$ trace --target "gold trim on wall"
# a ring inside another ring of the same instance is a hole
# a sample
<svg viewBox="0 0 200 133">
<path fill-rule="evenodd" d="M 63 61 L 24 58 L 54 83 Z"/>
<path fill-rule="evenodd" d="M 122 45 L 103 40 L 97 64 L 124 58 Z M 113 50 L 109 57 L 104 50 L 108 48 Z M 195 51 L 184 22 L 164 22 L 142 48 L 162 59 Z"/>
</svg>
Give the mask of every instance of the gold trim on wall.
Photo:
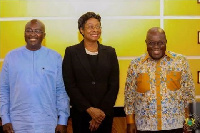
<svg viewBox="0 0 200 133">
<path fill-rule="evenodd" d="M 200 44 L 200 31 L 198 31 L 198 44 Z M 199 1 L 200 1 L 200 0 L 199 0 Z"/>
</svg>

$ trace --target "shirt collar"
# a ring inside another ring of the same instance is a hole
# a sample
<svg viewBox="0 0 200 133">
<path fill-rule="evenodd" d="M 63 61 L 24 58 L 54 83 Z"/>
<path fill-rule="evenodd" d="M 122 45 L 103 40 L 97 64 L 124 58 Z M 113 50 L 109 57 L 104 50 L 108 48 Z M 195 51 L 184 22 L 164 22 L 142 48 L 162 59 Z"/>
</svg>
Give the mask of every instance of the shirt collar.
<svg viewBox="0 0 200 133">
<path fill-rule="evenodd" d="M 148 51 L 145 55 L 144 60 L 143 58 L 142 63 L 146 61 L 148 59 L 153 59 L 149 56 Z M 172 58 L 174 57 L 168 52 L 170 51 L 165 51 L 165 55 L 163 56 L 167 56 L 168 61 L 171 57 Z M 161 57 L 161 59 L 162 59 L 162 58 Z"/>
</svg>

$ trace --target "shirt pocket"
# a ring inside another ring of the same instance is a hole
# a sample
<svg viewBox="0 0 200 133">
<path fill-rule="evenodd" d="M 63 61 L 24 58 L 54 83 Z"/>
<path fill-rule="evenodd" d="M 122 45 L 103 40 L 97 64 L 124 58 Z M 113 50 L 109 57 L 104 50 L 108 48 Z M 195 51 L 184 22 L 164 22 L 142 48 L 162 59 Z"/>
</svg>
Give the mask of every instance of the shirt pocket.
<svg viewBox="0 0 200 133">
<path fill-rule="evenodd" d="M 56 74 L 54 69 L 46 67 L 43 67 L 42 70 L 42 74 L 46 76 L 55 76 L 55 74 Z"/>
<path fill-rule="evenodd" d="M 167 73 L 167 80 L 166 85 L 167 83 L 167 88 L 172 91 L 175 91 L 180 89 L 181 87 L 180 80 L 181 82 L 181 72 L 171 71 Z"/>
<path fill-rule="evenodd" d="M 137 87 L 136 91 L 140 93 L 145 93 L 150 90 L 150 78 L 148 74 L 149 73 L 140 73 L 136 80 L 137 80 Z"/>
</svg>

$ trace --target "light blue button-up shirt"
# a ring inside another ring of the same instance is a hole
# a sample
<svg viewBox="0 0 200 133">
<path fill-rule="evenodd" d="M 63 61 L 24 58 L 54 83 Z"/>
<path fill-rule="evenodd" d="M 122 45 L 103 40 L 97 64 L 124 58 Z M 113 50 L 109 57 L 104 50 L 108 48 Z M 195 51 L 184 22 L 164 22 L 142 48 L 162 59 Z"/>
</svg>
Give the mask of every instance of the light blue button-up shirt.
<svg viewBox="0 0 200 133">
<path fill-rule="evenodd" d="M 60 55 L 56 52 L 45 47 L 41 47 L 38 51 L 29 51 L 26 47 L 22 47 L 9 52 L 4 61 L 0 78 L 0 114 L 2 119 L 3 125 L 7 123 L 12 123 L 13 128 L 16 133 L 18 132 L 23 133 L 23 132 L 30 133 L 54 133 L 57 124 L 66 125 L 69 115 L 69 98 L 65 90 L 65 89 L 62 77 L 62 59 Z"/>
</svg>

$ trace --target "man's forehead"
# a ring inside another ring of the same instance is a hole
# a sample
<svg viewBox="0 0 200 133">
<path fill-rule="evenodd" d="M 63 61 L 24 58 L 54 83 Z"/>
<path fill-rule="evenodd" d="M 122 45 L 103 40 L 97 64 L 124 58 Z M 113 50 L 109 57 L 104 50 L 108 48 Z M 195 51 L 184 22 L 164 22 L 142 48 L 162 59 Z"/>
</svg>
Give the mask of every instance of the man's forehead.
<svg viewBox="0 0 200 133">
<path fill-rule="evenodd" d="M 26 24 L 27 26 L 34 25 L 41 25 L 42 27 L 42 23 L 35 21 L 31 21 Z"/>
<path fill-rule="evenodd" d="M 158 33 L 154 33 L 152 34 L 150 33 L 148 34 L 146 39 L 149 40 L 166 40 L 165 35 L 161 33 L 156 32 Z"/>
<path fill-rule="evenodd" d="M 38 21 L 30 21 L 26 24 L 25 28 L 36 27 L 44 29 L 46 27 L 43 25 L 44 24 Z"/>
</svg>

